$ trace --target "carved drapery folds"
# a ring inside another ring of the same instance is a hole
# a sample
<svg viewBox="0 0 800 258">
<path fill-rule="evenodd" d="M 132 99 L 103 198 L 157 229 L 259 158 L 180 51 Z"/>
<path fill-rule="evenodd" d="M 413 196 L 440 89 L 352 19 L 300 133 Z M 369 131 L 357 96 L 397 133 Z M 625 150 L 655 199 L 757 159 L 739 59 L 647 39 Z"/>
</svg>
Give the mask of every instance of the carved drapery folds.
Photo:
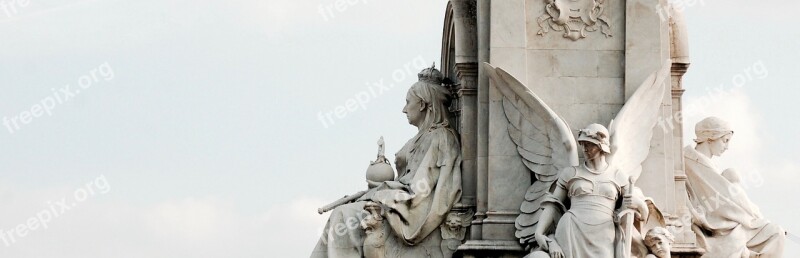
<svg viewBox="0 0 800 258">
<path fill-rule="evenodd" d="M 368 202 L 364 208 L 369 214 L 361 222 L 361 227 L 365 230 L 366 236 L 364 240 L 364 256 L 370 258 L 385 258 L 385 244 L 387 231 L 384 224 L 384 219 L 382 214 L 382 209 L 379 204 L 372 202 Z"/>
</svg>

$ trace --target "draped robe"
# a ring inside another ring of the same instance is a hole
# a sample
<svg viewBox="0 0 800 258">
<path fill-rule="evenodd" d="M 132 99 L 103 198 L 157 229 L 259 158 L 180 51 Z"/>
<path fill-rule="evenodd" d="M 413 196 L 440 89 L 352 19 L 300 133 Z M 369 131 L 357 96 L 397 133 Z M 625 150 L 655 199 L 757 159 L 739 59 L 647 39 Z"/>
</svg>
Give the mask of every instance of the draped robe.
<svg viewBox="0 0 800 258">
<path fill-rule="evenodd" d="M 761 257 L 782 257 L 783 248 L 785 237 L 785 231 L 780 227 L 761 217 L 760 213 L 750 201 L 738 185 L 730 182 L 721 175 L 721 171 L 712 163 L 711 159 L 700 153 L 690 146 L 686 146 L 685 153 L 686 173 L 688 177 L 688 190 L 691 209 L 706 222 L 695 224 L 695 229 L 701 241 L 705 241 L 707 251 L 703 258 L 719 258 L 737 257 L 748 250 L 761 253 Z"/>
<path fill-rule="evenodd" d="M 386 209 L 384 216 L 384 229 L 387 234 L 386 247 L 386 257 L 443 257 L 440 247 L 441 239 L 439 227 L 452 207 L 461 198 L 461 151 L 456 133 L 446 126 L 436 125 L 427 130 L 422 131 L 409 141 L 396 155 L 396 166 L 399 177 L 394 181 L 387 181 L 372 189 L 356 202 L 340 206 L 333 210 L 311 257 L 349 257 L 358 258 L 363 257 L 364 231 L 359 224 L 366 214 L 363 209 L 366 201 L 372 201 L 383 205 Z"/>
</svg>

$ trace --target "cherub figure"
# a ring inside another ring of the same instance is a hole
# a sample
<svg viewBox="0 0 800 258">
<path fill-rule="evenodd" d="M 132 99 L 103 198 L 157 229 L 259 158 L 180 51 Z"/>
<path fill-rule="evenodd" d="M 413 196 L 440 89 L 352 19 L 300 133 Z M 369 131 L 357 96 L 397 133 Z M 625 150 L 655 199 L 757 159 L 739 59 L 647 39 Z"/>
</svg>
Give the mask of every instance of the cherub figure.
<svg viewBox="0 0 800 258">
<path fill-rule="evenodd" d="M 671 247 L 675 240 L 673 234 L 666 229 L 662 227 L 655 227 L 647 232 L 645 237 L 644 242 L 650 252 L 645 258 L 671 258 Z"/>
</svg>

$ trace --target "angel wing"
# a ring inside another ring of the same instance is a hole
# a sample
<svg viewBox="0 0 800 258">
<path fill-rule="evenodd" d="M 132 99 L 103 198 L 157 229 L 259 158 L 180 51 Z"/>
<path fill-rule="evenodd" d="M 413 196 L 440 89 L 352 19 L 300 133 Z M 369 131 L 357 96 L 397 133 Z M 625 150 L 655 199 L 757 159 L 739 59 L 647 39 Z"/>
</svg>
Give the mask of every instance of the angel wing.
<svg viewBox="0 0 800 258">
<path fill-rule="evenodd" d="M 577 145 L 573 135 L 567 123 L 560 117 L 535 94 L 521 82 L 502 69 L 494 67 L 488 63 L 484 63 L 484 69 L 495 86 L 504 95 L 503 107 L 509 123 L 508 130 L 509 136 L 515 144 L 525 166 L 531 171 L 535 181 L 528 189 L 520 209 L 521 213 L 516 220 L 516 236 L 522 244 L 534 243 L 534 233 L 539 219 L 541 207 L 541 201 L 547 192 L 549 192 L 561 169 L 579 165 Z"/>
<path fill-rule="evenodd" d="M 639 87 L 629 99 L 609 126 L 609 130 L 611 137 L 611 156 L 608 164 L 634 178 L 634 182 L 639 178 L 642 168 L 642 162 L 648 157 L 653 130 L 658 120 L 658 114 L 665 92 L 665 79 L 670 76 L 671 60 L 668 59 L 661 68 L 649 76 Z"/>
</svg>

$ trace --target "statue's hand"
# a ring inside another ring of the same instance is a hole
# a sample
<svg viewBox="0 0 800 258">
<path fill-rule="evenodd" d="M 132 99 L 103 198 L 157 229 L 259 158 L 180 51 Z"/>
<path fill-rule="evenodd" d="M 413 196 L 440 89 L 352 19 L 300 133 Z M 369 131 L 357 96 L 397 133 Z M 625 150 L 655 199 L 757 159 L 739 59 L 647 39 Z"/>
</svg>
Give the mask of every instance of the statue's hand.
<svg viewBox="0 0 800 258">
<path fill-rule="evenodd" d="M 553 241 L 544 235 L 539 233 L 535 233 L 535 239 L 538 244 L 542 249 L 546 251 L 550 250 L 549 247 L 549 242 Z"/>
<path fill-rule="evenodd" d="M 555 242 L 551 242 L 549 248 L 550 246 L 549 253 L 551 258 L 564 258 L 564 254 L 563 251 L 559 245 Z"/>
<path fill-rule="evenodd" d="M 633 196 L 629 195 L 625 195 L 624 197 L 623 195 L 623 202 L 622 207 L 633 210 L 639 210 L 639 208 L 637 204 L 638 203 L 633 200 L 634 199 Z"/>
</svg>

